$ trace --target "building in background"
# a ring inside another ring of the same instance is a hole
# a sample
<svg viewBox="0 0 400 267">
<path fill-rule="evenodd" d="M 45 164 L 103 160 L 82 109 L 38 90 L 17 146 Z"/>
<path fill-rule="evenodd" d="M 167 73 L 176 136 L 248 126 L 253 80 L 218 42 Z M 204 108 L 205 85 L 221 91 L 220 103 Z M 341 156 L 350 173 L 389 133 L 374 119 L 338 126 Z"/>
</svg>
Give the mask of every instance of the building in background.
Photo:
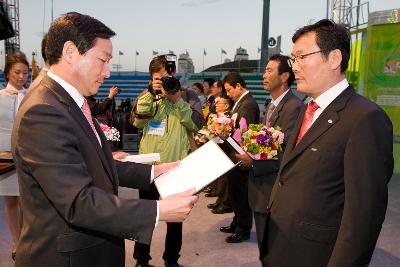
<svg viewBox="0 0 400 267">
<path fill-rule="evenodd" d="M 249 54 L 248 54 L 246 49 L 244 48 L 240 47 L 236 49 L 236 53 L 234 57 L 234 61 L 248 60 L 249 58 Z"/>
<path fill-rule="evenodd" d="M 186 52 L 179 55 L 178 62 L 178 73 L 183 74 L 194 73 L 194 66 L 193 61 L 190 57 L 188 52 L 186 50 Z"/>
</svg>

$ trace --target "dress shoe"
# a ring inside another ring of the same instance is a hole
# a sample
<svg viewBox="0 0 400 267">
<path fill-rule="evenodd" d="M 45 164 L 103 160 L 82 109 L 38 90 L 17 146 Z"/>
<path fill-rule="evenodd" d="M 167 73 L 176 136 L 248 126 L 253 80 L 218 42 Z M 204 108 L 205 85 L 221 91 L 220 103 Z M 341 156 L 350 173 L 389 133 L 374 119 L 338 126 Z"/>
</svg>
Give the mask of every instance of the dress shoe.
<svg viewBox="0 0 400 267">
<path fill-rule="evenodd" d="M 208 204 L 207 207 L 207 208 L 212 209 L 214 209 L 218 207 L 220 205 L 217 203 L 210 203 L 212 204 Z"/>
<path fill-rule="evenodd" d="M 214 209 L 212 209 L 212 213 L 216 214 L 220 214 L 229 213 L 233 212 L 233 209 L 230 207 L 218 207 Z"/>
<path fill-rule="evenodd" d="M 149 263 L 147 262 L 137 262 L 135 266 L 136 267 L 150 267 Z"/>
<path fill-rule="evenodd" d="M 235 231 L 234 227 L 228 226 L 224 226 L 226 227 L 220 227 L 220 231 L 226 233 L 234 233 Z"/>
<path fill-rule="evenodd" d="M 225 241 L 228 243 L 239 243 L 249 239 L 250 238 L 250 234 L 239 233 L 235 233 L 230 236 L 227 237 Z"/>
<path fill-rule="evenodd" d="M 210 192 L 205 194 L 205 197 L 217 197 L 218 196 L 216 192 L 212 191 L 210 191 Z"/>
<path fill-rule="evenodd" d="M 165 267 L 180 267 L 180 266 L 177 261 L 175 261 L 165 260 L 164 263 Z"/>
</svg>

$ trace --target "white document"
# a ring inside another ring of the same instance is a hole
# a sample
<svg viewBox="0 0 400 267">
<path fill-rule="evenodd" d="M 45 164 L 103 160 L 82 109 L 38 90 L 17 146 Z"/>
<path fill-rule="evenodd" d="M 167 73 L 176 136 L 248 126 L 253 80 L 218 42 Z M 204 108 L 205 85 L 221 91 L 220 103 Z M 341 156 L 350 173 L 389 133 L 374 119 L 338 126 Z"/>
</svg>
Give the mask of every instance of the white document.
<svg viewBox="0 0 400 267">
<path fill-rule="evenodd" d="M 225 140 L 233 149 L 241 155 L 246 154 L 246 153 L 241 147 L 233 138 L 229 136 Z"/>
<path fill-rule="evenodd" d="M 234 167 L 235 165 L 216 143 L 212 141 L 211 140 L 190 154 L 185 159 L 181 160 L 179 165 L 155 179 L 155 184 L 161 197 L 162 198 L 194 188 L 195 188 L 197 193 L 203 188 Z"/>
<path fill-rule="evenodd" d="M 158 153 L 151 153 L 147 154 L 131 155 L 130 155 L 119 161 L 128 162 L 144 163 L 159 162 L 160 160 L 160 154 Z"/>
</svg>

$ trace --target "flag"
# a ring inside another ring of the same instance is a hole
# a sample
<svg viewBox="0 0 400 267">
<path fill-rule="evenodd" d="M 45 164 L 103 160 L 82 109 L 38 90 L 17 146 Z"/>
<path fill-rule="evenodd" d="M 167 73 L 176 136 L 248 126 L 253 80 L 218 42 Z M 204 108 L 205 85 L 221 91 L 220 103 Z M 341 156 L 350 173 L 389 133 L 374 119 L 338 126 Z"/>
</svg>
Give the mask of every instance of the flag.
<svg viewBox="0 0 400 267">
<path fill-rule="evenodd" d="M 137 57 L 139 54 L 139 52 L 137 50 L 136 53 Z"/>
<path fill-rule="evenodd" d="M 227 52 L 223 49 L 221 49 L 221 54 L 225 54 L 226 56 Z"/>
<path fill-rule="evenodd" d="M 39 74 L 39 69 L 37 63 L 35 59 L 35 55 L 36 55 L 34 51 L 32 54 L 32 61 L 31 65 L 32 69 L 32 75 L 31 77 L 33 81 Z"/>
<path fill-rule="evenodd" d="M 158 51 L 154 51 L 153 49 L 152 53 L 153 57 L 155 55 L 158 55 Z"/>
<path fill-rule="evenodd" d="M 121 51 L 119 51 L 119 55 L 123 55 L 125 54 Z"/>
<path fill-rule="evenodd" d="M 206 56 L 207 54 L 205 48 L 203 51 L 203 55 Z"/>
</svg>

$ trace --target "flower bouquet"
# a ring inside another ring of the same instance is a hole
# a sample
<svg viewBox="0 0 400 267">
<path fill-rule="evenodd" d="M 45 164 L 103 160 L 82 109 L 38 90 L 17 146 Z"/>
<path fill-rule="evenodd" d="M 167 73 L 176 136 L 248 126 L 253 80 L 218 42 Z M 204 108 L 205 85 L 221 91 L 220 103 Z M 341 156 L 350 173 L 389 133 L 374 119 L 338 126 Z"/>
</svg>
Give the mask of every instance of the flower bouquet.
<svg viewBox="0 0 400 267">
<path fill-rule="evenodd" d="M 120 135 L 119 131 L 115 128 L 114 127 L 110 127 L 107 125 L 100 123 L 100 127 L 106 137 L 107 140 L 110 141 L 120 141 Z"/>
<path fill-rule="evenodd" d="M 243 149 L 248 152 L 249 156 L 255 160 L 278 160 L 278 153 L 282 151 L 282 144 L 284 140 L 284 134 L 279 127 L 268 127 L 262 124 L 250 124 L 247 131 L 242 134 Z"/>
<path fill-rule="evenodd" d="M 207 124 L 207 128 L 210 132 L 210 136 L 219 136 L 223 138 L 227 137 L 233 131 L 234 127 L 234 123 L 233 119 L 232 119 L 221 113 L 222 114 L 216 113 L 218 114 L 211 114 L 208 119 Z"/>
<path fill-rule="evenodd" d="M 230 118 L 223 114 L 210 114 L 206 126 L 199 130 L 195 138 L 196 143 L 200 146 L 200 145 L 204 144 L 210 140 L 214 140 L 217 143 L 223 143 L 220 137 L 224 138 L 228 136 L 234 129 L 234 121 Z"/>
</svg>

